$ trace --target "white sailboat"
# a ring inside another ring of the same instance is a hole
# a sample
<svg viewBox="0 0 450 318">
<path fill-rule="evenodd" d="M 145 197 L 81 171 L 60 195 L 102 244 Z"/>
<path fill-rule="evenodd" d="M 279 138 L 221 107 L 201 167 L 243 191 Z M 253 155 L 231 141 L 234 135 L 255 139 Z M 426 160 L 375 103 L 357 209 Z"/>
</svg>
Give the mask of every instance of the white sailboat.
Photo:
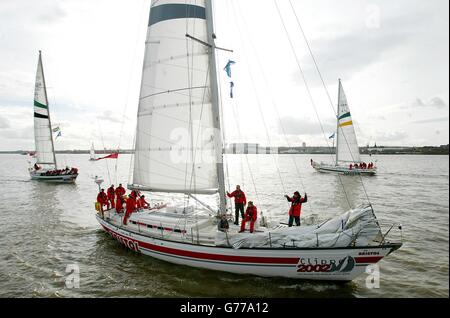
<svg viewBox="0 0 450 318">
<path fill-rule="evenodd" d="M 335 173 L 349 175 L 377 175 L 377 166 L 373 163 L 368 165 L 362 162 L 355 129 L 347 99 L 341 80 L 339 80 L 338 114 L 337 117 L 337 130 L 336 137 L 337 141 L 336 150 L 336 160 L 334 164 L 324 163 L 319 163 L 312 161 L 313 168 L 322 173 Z"/>
<path fill-rule="evenodd" d="M 268 227 L 257 224 L 256 234 L 240 233 L 237 226 L 231 225 L 227 232 L 218 231 L 218 217 L 227 214 L 223 157 L 223 145 L 216 69 L 212 6 L 212 0 L 196 1 L 196 6 L 177 0 L 155 1 L 151 5 L 139 107 L 135 151 L 133 180 L 128 189 L 157 193 L 179 194 L 183 199 L 163 205 L 133 213 L 125 225 L 123 214 L 113 209 L 97 213 L 97 221 L 113 238 L 133 251 L 175 264 L 240 274 L 248 274 L 269 277 L 288 277 L 297 279 L 350 281 L 365 272 L 366 266 L 374 264 L 402 246 L 401 242 L 388 242 L 379 225 L 371 206 L 360 207 L 319 225 L 291 228 L 278 224 Z M 214 196 L 219 200 L 213 207 L 204 200 Z"/>
<path fill-rule="evenodd" d="M 39 59 L 38 63 L 35 87 L 34 108 L 34 125 L 35 145 L 36 149 L 34 157 L 36 161 L 33 166 L 29 168 L 31 179 L 34 180 L 55 183 L 74 183 L 78 175 L 78 169 L 74 168 L 67 168 L 58 170 L 57 162 L 55 153 L 53 137 L 53 132 L 50 115 L 49 105 L 44 74 L 41 51 L 39 51 Z"/>
<path fill-rule="evenodd" d="M 91 145 L 90 153 L 90 157 L 89 161 L 96 161 L 95 147 L 93 142 Z"/>
</svg>

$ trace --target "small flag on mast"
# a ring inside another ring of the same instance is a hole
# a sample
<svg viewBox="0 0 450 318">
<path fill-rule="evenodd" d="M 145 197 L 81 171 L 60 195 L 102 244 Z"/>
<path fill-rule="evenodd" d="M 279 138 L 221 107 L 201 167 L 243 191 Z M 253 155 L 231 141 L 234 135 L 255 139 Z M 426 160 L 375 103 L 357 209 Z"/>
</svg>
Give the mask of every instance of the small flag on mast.
<svg viewBox="0 0 450 318">
<path fill-rule="evenodd" d="M 237 63 L 231 60 L 230 59 L 224 69 L 226 72 L 228 76 L 229 77 L 231 78 L 232 77 L 231 72 L 231 66 Z"/>
<path fill-rule="evenodd" d="M 234 98 L 234 94 L 233 92 L 234 86 L 234 82 L 230 82 L 230 97 L 233 98 Z"/>
<path fill-rule="evenodd" d="M 328 138 L 331 139 L 335 139 L 336 133 L 334 133 Z"/>
<path fill-rule="evenodd" d="M 62 137 L 62 133 L 60 130 L 55 139 L 55 140 L 60 137 Z"/>
</svg>

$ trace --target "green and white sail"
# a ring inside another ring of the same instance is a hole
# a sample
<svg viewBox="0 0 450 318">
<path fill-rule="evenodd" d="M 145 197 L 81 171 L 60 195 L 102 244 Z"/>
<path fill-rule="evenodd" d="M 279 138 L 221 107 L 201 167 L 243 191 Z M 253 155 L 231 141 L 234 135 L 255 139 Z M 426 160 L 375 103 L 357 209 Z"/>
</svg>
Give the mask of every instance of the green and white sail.
<svg viewBox="0 0 450 318">
<path fill-rule="evenodd" d="M 34 125 L 35 145 L 37 164 L 51 168 L 56 168 L 56 156 L 55 156 L 50 115 L 48 99 L 46 90 L 46 86 L 43 68 L 42 57 L 41 51 L 39 53 L 39 58 L 36 77 L 34 103 Z"/>
<path fill-rule="evenodd" d="M 355 129 L 353 120 L 351 114 L 346 95 L 343 88 L 341 80 L 339 80 L 339 93 L 338 116 L 337 139 L 336 164 L 345 163 L 345 164 L 352 163 L 357 163 L 361 162 L 360 153 Z"/>
<path fill-rule="evenodd" d="M 152 0 L 147 37 L 138 114 L 134 164 L 133 187 L 155 192 L 194 194 L 214 194 L 220 191 L 225 195 L 223 185 L 222 143 L 218 105 L 216 70 L 212 31 L 212 9 L 210 0 L 189 1 L 173 0 Z"/>
</svg>

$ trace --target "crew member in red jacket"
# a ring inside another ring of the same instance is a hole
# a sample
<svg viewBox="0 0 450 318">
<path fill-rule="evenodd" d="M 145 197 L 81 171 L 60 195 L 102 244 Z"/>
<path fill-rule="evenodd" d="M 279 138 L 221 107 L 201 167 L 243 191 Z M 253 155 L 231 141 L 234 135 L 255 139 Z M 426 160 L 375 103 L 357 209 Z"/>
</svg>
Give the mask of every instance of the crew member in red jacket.
<svg viewBox="0 0 450 318">
<path fill-rule="evenodd" d="M 109 187 L 107 191 L 107 195 L 110 205 L 111 203 L 111 207 L 115 207 L 115 189 L 114 185 L 111 185 L 110 189 Z"/>
<path fill-rule="evenodd" d="M 247 222 L 250 222 L 250 233 L 254 233 L 254 225 L 257 219 L 257 207 L 250 201 L 248 204 L 248 206 L 246 212 L 242 221 L 240 233 L 245 232 L 245 227 Z"/>
<path fill-rule="evenodd" d="M 142 195 L 137 201 L 137 205 L 138 209 L 149 209 L 150 205 L 146 200 L 145 197 L 145 195 Z"/>
<path fill-rule="evenodd" d="M 105 211 L 103 209 L 104 204 L 105 205 L 107 205 L 107 209 L 109 209 L 109 205 L 107 196 L 104 190 L 105 189 L 101 189 L 101 191 L 98 195 L 97 198 L 97 202 L 100 204 L 101 208 L 101 212 Z"/>
<path fill-rule="evenodd" d="M 301 216 L 302 204 L 307 202 L 308 198 L 307 199 L 307 195 L 305 192 L 305 196 L 303 199 L 302 197 L 298 191 L 297 190 L 292 198 L 287 195 L 285 197 L 287 198 L 288 202 L 292 203 L 291 207 L 289 211 L 289 227 L 292 227 L 295 219 L 296 226 L 300 226 L 301 224 L 300 218 Z"/>
<path fill-rule="evenodd" d="M 125 187 L 124 189 L 122 185 L 123 184 L 119 184 L 119 188 L 118 186 L 115 190 L 116 200 L 116 208 L 117 212 L 121 212 L 123 208 L 123 202 L 124 204 L 123 197 L 126 193 Z"/>
<path fill-rule="evenodd" d="M 244 217 L 244 209 L 247 202 L 246 203 L 246 198 L 245 193 L 240 189 L 242 188 L 238 185 L 237 184 L 236 189 L 237 190 L 232 193 L 227 192 L 227 196 L 230 198 L 235 198 L 235 220 L 234 224 L 239 226 L 239 212 L 241 215 L 243 219 Z"/>
<path fill-rule="evenodd" d="M 128 220 L 132 214 L 133 213 L 136 211 L 136 201 L 134 197 L 132 196 L 130 196 L 126 201 L 126 212 L 123 220 L 123 224 L 126 225 L 127 225 Z"/>
</svg>

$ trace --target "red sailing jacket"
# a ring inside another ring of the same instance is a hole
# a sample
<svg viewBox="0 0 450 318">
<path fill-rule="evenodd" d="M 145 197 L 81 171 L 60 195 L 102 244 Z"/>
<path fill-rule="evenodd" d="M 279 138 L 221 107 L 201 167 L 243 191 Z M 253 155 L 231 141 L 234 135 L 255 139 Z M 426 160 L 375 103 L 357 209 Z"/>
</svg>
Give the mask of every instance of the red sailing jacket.
<svg viewBox="0 0 450 318">
<path fill-rule="evenodd" d="M 115 194 L 115 189 L 111 187 L 109 189 L 108 187 L 107 194 L 107 195 L 109 199 L 113 199 Z"/>
<path fill-rule="evenodd" d="M 227 194 L 229 198 L 235 198 L 235 203 L 238 204 L 243 204 L 245 205 L 247 203 L 245 194 L 242 190 L 240 191 L 237 190 L 230 194 Z"/>
<path fill-rule="evenodd" d="M 135 211 L 136 209 L 136 201 L 133 197 L 129 197 L 126 201 L 126 211 L 127 213 L 131 213 Z"/>
<path fill-rule="evenodd" d="M 102 203 L 107 202 L 108 199 L 106 194 L 104 192 L 100 192 L 97 197 L 97 202 Z"/>
<path fill-rule="evenodd" d="M 288 198 L 288 201 L 293 203 L 292 204 L 291 207 L 289 211 L 289 216 L 298 217 L 300 217 L 301 216 L 302 204 L 307 202 L 307 196 L 304 197 L 306 198 L 303 198 L 296 200 L 293 198 Z"/>
<path fill-rule="evenodd" d="M 251 221 L 255 222 L 257 219 L 257 207 L 255 206 L 251 206 L 253 207 L 248 207 L 244 216 L 246 218 L 244 219 L 249 219 Z"/>
<path fill-rule="evenodd" d="M 117 189 L 116 187 L 115 194 L 120 197 L 126 194 L 126 190 L 122 187 L 118 187 Z"/>
<path fill-rule="evenodd" d="M 149 207 L 149 203 L 143 198 L 139 198 L 137 201 L 137 204 L 138 208 L 147 208 Z"/>
</svg>

